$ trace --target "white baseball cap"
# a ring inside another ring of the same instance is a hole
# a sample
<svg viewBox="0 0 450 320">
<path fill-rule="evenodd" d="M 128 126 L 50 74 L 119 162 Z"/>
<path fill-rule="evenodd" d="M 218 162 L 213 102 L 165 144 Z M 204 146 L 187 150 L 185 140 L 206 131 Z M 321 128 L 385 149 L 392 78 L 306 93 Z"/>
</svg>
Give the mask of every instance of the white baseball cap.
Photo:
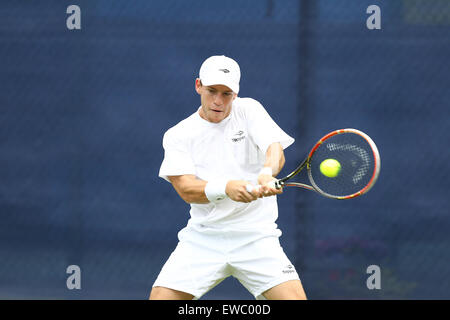
<svg viewBox="0 0 450 320">
<path fill-rule="evenodd" d="M 212 56 L 206 59 L 201 66 L 199 73 L 199 77 L 203 85 L 207 86 L 214 85 L 224 85 L 230 88 L 236 95 L 239 91 L 239 85 L 241 73 L 240 72 L 240 67 L 236 61 L 228 57 L 222 55 L 220 56 Z"/>
</svg>

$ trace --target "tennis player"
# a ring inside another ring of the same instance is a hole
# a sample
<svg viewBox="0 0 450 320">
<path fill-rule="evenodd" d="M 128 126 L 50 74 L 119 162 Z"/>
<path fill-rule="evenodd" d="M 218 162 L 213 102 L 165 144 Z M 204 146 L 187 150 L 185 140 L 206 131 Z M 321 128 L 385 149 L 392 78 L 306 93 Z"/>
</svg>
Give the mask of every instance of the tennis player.
<svg viewBox="0 0 450 320">
<path fill-rule="evenodd" d="M 178 234 L 179 243 L 163 267 L 151 290 L 150 299 L 198 299 L 226 278 L 233 275 L 256 299 L 307 299 L 295 268 L 284 252 L 279 242 L 281 232 L 275 223 L 278 216 L 276 195 L 283 192 L 268 185 L 281 170 L 285 162 L 283 150 L 294 142 L 273 120 L 259 102 L 253 99 L 238 97 L 240 77 L 240 67 L 234 60 L 225 56 L 212 56 L 204 61 L 195 84 L 195 89 L 200 96 L 201 104 L 197 111 L 164 133 L 163 144 L 165 152 L 159 175 L 171 183 L 180 197 L 190 205 L 190 218 L 186 226 Z"/>
</svg>

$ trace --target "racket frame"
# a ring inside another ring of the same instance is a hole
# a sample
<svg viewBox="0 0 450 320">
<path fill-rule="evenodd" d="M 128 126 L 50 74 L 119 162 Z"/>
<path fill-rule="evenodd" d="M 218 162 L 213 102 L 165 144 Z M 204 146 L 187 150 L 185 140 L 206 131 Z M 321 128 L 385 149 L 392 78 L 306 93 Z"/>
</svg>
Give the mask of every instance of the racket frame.
<svg viewBox="0 0 450 320">
<path fill-rule="evenodd" d="M 356 129 L 350 128 L 340 129 L 331 132 L 321 138 L 314 146 L 309 153 L 306 159 L 293 171 L 288 175 L 281 179 L 275 182 L 276 189 L 286 186 L 299 187 L 314 191 L 315 191 L 326 197 L 341 200 L 352 199 L 368 192 L 374 185 L 379 175 L 381 162 L 378 149 L 372 139 L 366 134 Z M 320 145 L 329 138 L 342 133 L 351 133 L 356 134 L 366 140 L 372 150 L 374 162 L 374 168 L 371 178 L 365 187 L 358 191 L 350 195 L 340 196 L 332 195 L 325 192 L 319 188 L 312 177 L 310 169 L 310 162 L 314 154 Z M 286 182 L 303 170 L 305 166 L 307 167 L 308 177 L 312 185 L 312 186 L 306 184 L 295 182 Z"/>
</svg>

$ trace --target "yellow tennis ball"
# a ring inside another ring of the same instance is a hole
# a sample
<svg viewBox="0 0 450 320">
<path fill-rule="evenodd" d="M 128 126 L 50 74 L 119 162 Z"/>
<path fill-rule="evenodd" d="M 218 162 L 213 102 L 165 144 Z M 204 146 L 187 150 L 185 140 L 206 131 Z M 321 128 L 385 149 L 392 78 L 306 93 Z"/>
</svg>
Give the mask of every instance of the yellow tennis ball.
<svg viewBox="0 0 450 320">
<path fill-rule="evenodd" d="M 328 177 L 332 178 L 336 177 L 339 173 L 341 169 L 341 165 L 340 164 L 337 160 L 333 159 L 325 159 L 320 165 L 320 170 L 322 174 Z"/>
</svg>

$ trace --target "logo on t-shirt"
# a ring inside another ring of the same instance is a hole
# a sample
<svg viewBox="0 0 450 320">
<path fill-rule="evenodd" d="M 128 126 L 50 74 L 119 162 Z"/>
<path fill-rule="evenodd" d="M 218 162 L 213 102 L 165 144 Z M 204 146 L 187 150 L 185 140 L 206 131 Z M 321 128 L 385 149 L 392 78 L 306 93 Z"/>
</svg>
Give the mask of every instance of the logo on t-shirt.
<svg viewBox="0 0 450 320">
<path fill-rule="evenodd" d="M 227 69 L 219 69 L 219 71 L 221 71 L 225 73 L 227 73 L 231 72 Z"/>
<path fill-rule="evenodd" d="M 240 130 L 238 132 L 234 134 L 232 139 L 231 139 L 233 142 L 237 142 L 242 140 L 245 139 L 244 131 Z"/>
<path fill-rule="evenodd" d="M 286 274 L 293 273 L 295 273 L 295 268 L 291 265 L 287 265 L 282 272 Z"/>
</svg>

